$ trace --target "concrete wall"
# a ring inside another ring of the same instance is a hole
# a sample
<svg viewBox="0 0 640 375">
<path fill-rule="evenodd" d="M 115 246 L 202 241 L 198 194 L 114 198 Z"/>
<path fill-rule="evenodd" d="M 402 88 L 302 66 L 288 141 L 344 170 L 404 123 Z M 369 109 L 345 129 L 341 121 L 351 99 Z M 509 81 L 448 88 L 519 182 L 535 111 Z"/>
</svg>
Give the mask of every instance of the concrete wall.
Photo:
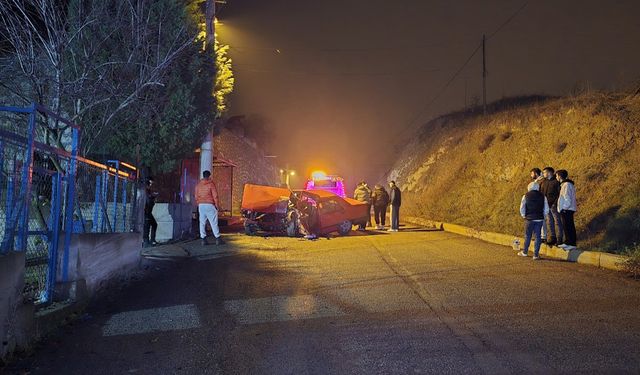
<svg viewBox="0 0 640 375">
<path fill-rule="evenodd" d="M 56 299 L 69 301 L 37 311 L 32 303 L 24 303 L 22 296 L 24 281 L 25 255 L 22 251 L 0 256 L 0 360 L 4 360 L 19 348 L 24 349 L 53 330 L 65 320 L 69 314 L 78 313 L 86 303 L 88 299 L 110 283 L 125 279 L 132 275 L 139 267 L 142 239 L 141 233 L 100 233 L 98 234 L 73 234 L 69 252 L 68 275 L 67 282 L 63 282 L 62 266 L 63 252 L 59 251 L 58 264 L 58 282 L 56 286 Z M 62 235 L 60 250 L 64 239 Z"/>
<path fill-rule="evenodd" d="M 174 239 L 181 239 L 191 234 L 192 224 L 192 212 L 195 208 L 190 204 L 156 203 L 153 209 L 153 213 L 154 217 L 158 223 L 158 229 L 156 235 L 156 240 L 159 242 L 165 242 Z"/>
<path fill-rule="evenodd" d="M 20 252 L 0 256 L 0 359 L 5 358 L 6 355 L 15 349 L 17 341 L 16 336 L 19 330 L 17 326 L 16 318 L 18 310 L 22 304 L 22 292 L 24 285 L 24 276 L 25 254 Z"/>
<path fill-rule="evenodd" d="M 73 284 L 69 288 L 85 288 L 90 297 L 110 281 L 128 277 L 132 272 L 136 270 L 139 263 L 142 244 L 142 237 L 140 233 L 90 233 L 88 234 L 79 234 L 72 236 L 69 254 L 68 277 L 66 281 Z M 63 282 L 62 264 L 63 252 L 59 251 L 59 255 L 57 279 L 59 283 Z M 66 290 L 73 298 L 75 292 L 81 292 L 78 290 Z"/>
</svg>

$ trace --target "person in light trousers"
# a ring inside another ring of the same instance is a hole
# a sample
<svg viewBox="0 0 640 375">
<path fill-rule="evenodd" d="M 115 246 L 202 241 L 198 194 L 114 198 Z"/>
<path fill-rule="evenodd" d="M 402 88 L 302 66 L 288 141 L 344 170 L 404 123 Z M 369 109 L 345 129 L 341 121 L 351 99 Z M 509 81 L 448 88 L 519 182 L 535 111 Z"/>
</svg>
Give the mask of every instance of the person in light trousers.
<svg viewBox="0 0 640 375">
<path fill-rule="evenodd" d="M 549 207 L 547 199 L 539 190 L 540 186 L 535 180 L 528 185 L 528 192 L 522 197 L 520 205 L 520 213 L 525 222 L 524 228 L 525 230 L 525 240 L 523 250 L 518 253 L 517 256 L 527 257 L 530 244 L 533 235 L 535 235 L 534 253 L 533 260 L 540 260 L 539 253 L 542 241 L 541 230 L 546 218 L 549 214 Z"/>
<path fill-rule="evenodd" d="M 565 170 L 558 170 L 556 173 L 556 177 L 560 184 L 560 194 L 558 199 L 557 210 L 560 214 L 561 219 L 564 232 L 564 243 L 557 246 L 567 251 L 569 251 L 577 249 L 577 242 L 576 230 L 574 220 L 574 216 L 577 210 L 576 192 L 574 182 L 568 178 L 568 172 Z"/>
<path fill-rule="evenodd" d="M 211 178 L 211 172 L 206 169 L 203 173 L 203 179 L 200 180 L 196 186 L 195 193 L 196 203 L 198 204 L 200 237 L 203 245 L 207 245 L 206 236 L 206 222 L 208 219 L 216 241 L 216 245 L 221 245 L 225 243 L 221 237 L 218 222 L 218 208 L 220 207 L 219 203 L 217 190 L 215 185 Z"/>
</svg>

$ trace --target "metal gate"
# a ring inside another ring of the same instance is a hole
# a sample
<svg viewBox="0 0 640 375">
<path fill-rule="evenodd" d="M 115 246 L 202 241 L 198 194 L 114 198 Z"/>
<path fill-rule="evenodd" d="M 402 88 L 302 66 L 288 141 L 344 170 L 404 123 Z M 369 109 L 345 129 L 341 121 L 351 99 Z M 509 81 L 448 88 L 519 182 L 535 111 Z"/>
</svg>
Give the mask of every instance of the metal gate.
<svg viewBox="0 0 640 375">
<path fill-rule="evenodd" d="M 39 303 L 51 302 L 56 281 L 68 282 L 69 270 L 69 250 L 73 233 L 129 232 L 137 229 L 136 194 L 137 169 L 133 166 L 116 160 L 109 160 L 105 165 L 78 156 L 79 137 L 80 127 L 35 103 L 26 108 L 10 107 L 0 107 L 0 236 L 0 256 L 8 252 L 25 252 L 25 280 L 24 299 Z M 60 147 L 54 147 L 49 144 L 53 136 Z"/>
</svg>

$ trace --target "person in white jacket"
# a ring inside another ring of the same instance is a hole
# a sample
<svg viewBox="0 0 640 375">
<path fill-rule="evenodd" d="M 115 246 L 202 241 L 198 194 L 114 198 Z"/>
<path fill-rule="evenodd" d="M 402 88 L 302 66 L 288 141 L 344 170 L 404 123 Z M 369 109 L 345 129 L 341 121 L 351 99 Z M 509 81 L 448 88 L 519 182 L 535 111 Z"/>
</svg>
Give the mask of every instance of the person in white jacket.
<svg viewBox="0 0 640 375">
<path fill-rule="evenodd" d="M 520 214 L 525 221 L 524 230 L 525 228 L 525 237 L 524 248 L 516 255 L 524 257 L 528 256 L 528 251 L 533 234 L 535 235 L 534 254 L 533 260 L 540 260 L 539 252 L 542 241 L 541 230 L 546 218 L 549 214 L 549 207 L 547 199 L 539 190 L 540 186 L 535 180 L 528 185 L 528 192 L 522 197 L 520 205 Z"/>
<path fill-rule="evenodd" d="M 574 220 L 574 215 L 577 210 L 576 194 L 575 189 L 574 182 L 568 178 L 568 172 L 565 170 L 558 170 L 556 173 L 556 177 L 561 185 L 559 199 L 558 197 L 557 209 L 560 214 L 564 233 L 564 244 L 557 245 L 560 247 L 568 251 L 577 249 L 577 242 L 575 225 Z"/>
</svg>

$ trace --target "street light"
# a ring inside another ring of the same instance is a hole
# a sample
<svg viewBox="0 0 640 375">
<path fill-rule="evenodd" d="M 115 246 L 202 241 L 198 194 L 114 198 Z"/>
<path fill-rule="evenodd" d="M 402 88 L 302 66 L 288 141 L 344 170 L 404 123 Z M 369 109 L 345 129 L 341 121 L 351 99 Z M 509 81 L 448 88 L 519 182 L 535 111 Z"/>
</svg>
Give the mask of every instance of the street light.
<svg viewBox="0 0 640 375">
<path fill-rule="evenodd" d="M 287 168 L 283 169 L 280 169 L 281 178 L 281 182 L 283 178 L 282 177 L 284 174 L 284 180 L 287 187 L 288 188 L 290 188 L 290 178 L 291 176 L 295 176 L 295 171 Z"/>
</svg>

